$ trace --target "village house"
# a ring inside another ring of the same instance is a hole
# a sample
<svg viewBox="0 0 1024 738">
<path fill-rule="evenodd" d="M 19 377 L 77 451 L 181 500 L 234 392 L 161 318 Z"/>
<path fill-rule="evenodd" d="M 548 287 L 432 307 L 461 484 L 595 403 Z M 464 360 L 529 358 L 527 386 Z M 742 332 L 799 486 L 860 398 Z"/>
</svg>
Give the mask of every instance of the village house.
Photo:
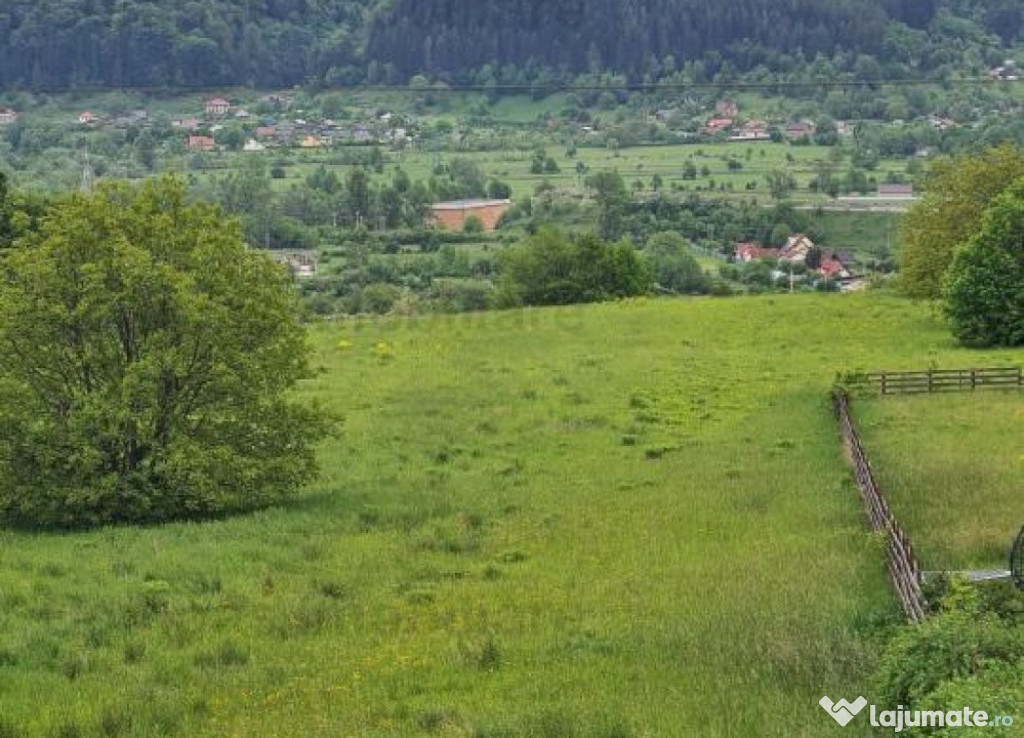
<svg viewBox="0 0 1024 738">
<path fill-rule="evenodd" d="M 710 118 L 701 129 L 700 133 L 704 135 L 714 135 L 721 132 L 729 130 L 733 125 L 734 121 L 730 118 Z"/>
<path fill-rule="evenodd" d="M 788 239 L 786 243 L 779 252 L 779 260 L 794 264 L 804 264 L 810 251 L 815 248 L 814 242 L 807 236 L 803 234 L 795 234 Z"/>
<path fill-rule="evenodd" d="M 213 138 L 207 136 L 197 135 L 192 135 L 188 137 L 187 144 L 187 148 L 191 150 L 207 152 L 215 150 L 215 142 Z"/>
<path fill-rule="evenodd" d="M 226 100 L 222 98 L 215 98 L 205 103 L 205 113 L 208 115 L 224 115 L 228 113 L 230 109 L 230 103 Z"/>
<path fill-rule="evenodd" d="M 368 126 L 362 125 L 357 125 L 351 129 L 351 137 L 355 142 L 362 143 L 366 143 L 373 140 L 373 135 Z"/>
<path fill-rule="evenodd" d="M 78 120 L 79 124 L 84 125 L 90 125 L 96 121 L 96 116 L 89 111 L 85 111 L 78 116 Z"/>
<path fill-rule="evenodd" d="M 174 128 L 181 129 L 190 132 L 196 132 L 200 127 L 201 123 L 196 117 L 190 117 L 189 118 L 179 119 L 172 121 L 171 126 Z"/>
<path fill-rule="evenodd" d="M 747 242 L 743 242 L 736 245 L 734 255 L 736 260 L 740 262 L 747 263 L 764 260 L 777 259 L 780 253 L 779 249 L 768 248 L 756 243 Z"/>
<path fill-rule="evenodd" d="M 325 147 L 324 141 L 319 137 L 311 135 L 306 135 L 301 140 L 299 144 L 300 148 L 307 149 L 316 149 Z"/>
<path fill-rule="evenodd" d="M 245 152 L 261 152 L 266 150 L 266 145 L 254 139 L 248 139 L 243 146 L 242 150 Z"/>
<path fill-rule="evenodd" d="M 788 124 L 784 130 L 784 135 L 790 139 L 797 139 L 811 137 L 815 132 L 815 127 L 813 122 L 804 120 Z"/>
<path fill-rule="evenodd" d="M 848 280 L 854 276 L 847 265 L 850 261 L 850 256 L 839 252 L 832 252 L 827 258 L 823 259 L 820 265 L 814 272 L 828 280 Z"/>
<path fill-rule="evenodd" d="M 0 109 L 0 125 L 9 125 L 15 123 L 18 117 L 18 113 L 11 109 Z"/>
<path fill-rule="evenodd" d="M 476 217 L 487 232 L 495 230 L 500 219 L 511 206 L 511 201 L 507 199 L 500 200 L 465 200 L 437 203 L 431 206 L 431 213 L 430 220 L 433 225 L 448 230 L 462 230 L 470 217 Z"/>
<path fill-rule="evenodd" d="M 730 141 L 735 141 L 739 142 L 748 141 L 765 141 L 770 140 L 770 136 L 768 132 L 768 126 L 766 122 L 762 120 L 752 120 L 744 124 L 739 131 L 734 134 L 730 137 Z"/>
<path fill-rule="evenodd" d="M 255 139 L 271 139 L 275 137 L 277 132 L 275 125 L 262 125 L 255 128 Z"/>
<path fill-rule="evenodd" d="M 1007 59 L 1000 65 L 989 70 L 988 76 L 994 80 L 1007 81 L 1017 81 L 1019 78 L 1019 71 L 1015 61 L 1011 59 Z"/>
</svg>

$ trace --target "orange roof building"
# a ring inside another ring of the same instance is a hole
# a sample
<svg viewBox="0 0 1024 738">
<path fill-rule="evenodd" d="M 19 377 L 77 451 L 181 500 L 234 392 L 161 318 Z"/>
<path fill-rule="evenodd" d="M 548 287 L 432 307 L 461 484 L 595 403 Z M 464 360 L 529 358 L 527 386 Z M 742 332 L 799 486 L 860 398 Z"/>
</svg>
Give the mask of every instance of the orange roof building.
<svg viewBox="0 0 1024 738">
<path fill-rule="evenodd" d="M 511 206 L 511 201 L 507 199 L 501 200 L 463 200 L 439 203 L 434 204 L 431 208 L 431 220 L 434 225 L 447 230 L 462 230 L 470 217 L 477 217 L 486 232 L 495 230 L 500 219 Z"/>
</svg>

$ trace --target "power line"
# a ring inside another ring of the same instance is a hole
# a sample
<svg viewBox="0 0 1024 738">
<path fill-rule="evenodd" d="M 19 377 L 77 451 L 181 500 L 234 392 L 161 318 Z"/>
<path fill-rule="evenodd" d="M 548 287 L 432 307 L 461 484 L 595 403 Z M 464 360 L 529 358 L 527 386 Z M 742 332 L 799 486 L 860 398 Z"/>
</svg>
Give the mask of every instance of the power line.
<svg viewBox="0 0 1024 738">
<path fill-rule="evenodd" d="M 909 78 L 854 80 L 826 79 L 795 81 L 635 82 L 580 84 L 569 82 L 545 82 L 510 84 L 451 84 L 441 81 L 422 86 L 370 84 L 364 85 L 327 85 L 315 79 L 308 79 L 307 84 L 319 91 L 356 94 L 361 92 L 399 94 L 452 93 L 523 93 L 626 92 L 692 91 L 711 90 L 751 90 L 897 88 L 931 86 L 1001 86 L 1024 82 L 1024 78 L 996 78 L 976 77 L 933 79 L 915 79 Z M 260 89 L 236 86 L 118 86 L 84 85 L 72 87 L 42 87 L 25 91 L 43 94 L 111 92 L 116 91 L 163 95 L 185 94 L 224 93 L 233 90 L 249 93 L 268 93 L 281 92 L 279 88 Z"/>
</svg>

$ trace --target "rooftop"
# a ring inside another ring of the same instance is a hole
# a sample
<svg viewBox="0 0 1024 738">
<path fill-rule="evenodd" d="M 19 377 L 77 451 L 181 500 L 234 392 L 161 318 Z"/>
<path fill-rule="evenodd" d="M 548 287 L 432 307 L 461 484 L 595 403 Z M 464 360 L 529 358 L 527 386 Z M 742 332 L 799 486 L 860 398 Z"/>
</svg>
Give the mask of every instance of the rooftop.
<svg viewBox="0 0 1024 738">
<path fill-rule="evenodd" d="M 484 199 L 467 199 L 440 203 L 436 203 L 431 207 L 436 210 L 459 210 L 490 207 L 497 206 L 510 205 L 511 201 L 507 199 L 494 199 L 490 200 Z"/>
</svg>

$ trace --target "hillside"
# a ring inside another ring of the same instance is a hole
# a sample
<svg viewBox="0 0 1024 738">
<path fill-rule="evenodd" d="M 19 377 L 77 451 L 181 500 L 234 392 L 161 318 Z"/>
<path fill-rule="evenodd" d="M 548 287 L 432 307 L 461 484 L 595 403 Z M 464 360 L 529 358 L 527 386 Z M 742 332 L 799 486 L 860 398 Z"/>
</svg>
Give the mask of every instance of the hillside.
<svg viewBox="0 0 1024 738">
<path fill-rule="evenodd" d="M 55 0 L 45 3 L 11 0 L 0 11 L 0 86 L 39 89 L 83 87 L 195 87 L 234 86 L 281 87 L 313 81 L 349 85 L 363 82 L 403 84 L 420 72 L 454 81 L 512 84 L 597 72 L 622 73 L 635 80 L 671 78 L 692 62 L 687 81 L 728 81 L 745 72 L 795 74 L 814 59 L 831 59 L 837 70 L 862 78 L 940 70 L 947 72 L 999 61 L 1002 48 L 1020 39 L 1024 10 L 1014 0 L 751 0 L 723 4 L 702 0 L 602 0 L 598 2 L 521 0 L 465 3 L 448 0 L 219 0 L 201 4 L 184 0 Z"/>
<path fill-rule="evenodd" d="M 841 454 L 826 394 L 837 370 L 881 366 L 960 365 L 1005 360 L 1009 352 L 968 352 L 951 347 L 944 326 L 922 305 L 876 295 L 779 299 L 635 301 L 561 309 L 323 324 L 313 330 L 324 372 L 307 390 L 345 417 L 343 435 L 323 447 L 324 477 L 303 499 L 277 509 L 223 521 L 50 536 L 1 532 L 0 735 L 34 736 L 510 736 L 867 736 L 866 721 L 841 729 L 816 705 L 824 690 L 875 698 L 869 687 L 879 622 L 896 616 L 878 548 L 864 528 L 861 504 Z"/>
<path fill-rule="evenodd" d="M 185 0 L 56 0 L 44 4 L 27 0 L 8 0 L 0 10 L 0 86 L 17 86 L 37 89 L 88 86 L 186 86 L 253 85 L 266 88 L 288 86 L 330 73 L 341 80 L 354 81 L 360 78 L 364 16 L 373 0 L 211 0 L 202 4 Z"/>
<path fill-rule="evenodd" d="M 723 59 L 746 55 L 748 64 L 760 55 L 765 61 L 773 54 L 798 50 L 812 57 L 816 54 L 832 55 L 839 47 L 870 53 L 879 53 L 887 21 L 894 18 L 923 25 L 931 20 L 935 3 L 912 0 L 799 0 L 785 4 L 767 0 L 746 0 L 726 4 L 697 0 L 646 0 L 634 3 L 606 0 L 600 2 L 527 0 L 467 4 L 454 0 L 398 0 L 390 12 L 380 15 L 372 28 L 370 54 L 393 62 L 403 75 L 420 70 L 432 72 L 476 69 L 488 64 L 539 65 L 578 72 L 609 69 L 636 76 L 662 71 L 670 56 L 678 63 L 699 58 L 716 50 Z M 742 41 L 743 48 L 729 49 Z"/>
</svg>

